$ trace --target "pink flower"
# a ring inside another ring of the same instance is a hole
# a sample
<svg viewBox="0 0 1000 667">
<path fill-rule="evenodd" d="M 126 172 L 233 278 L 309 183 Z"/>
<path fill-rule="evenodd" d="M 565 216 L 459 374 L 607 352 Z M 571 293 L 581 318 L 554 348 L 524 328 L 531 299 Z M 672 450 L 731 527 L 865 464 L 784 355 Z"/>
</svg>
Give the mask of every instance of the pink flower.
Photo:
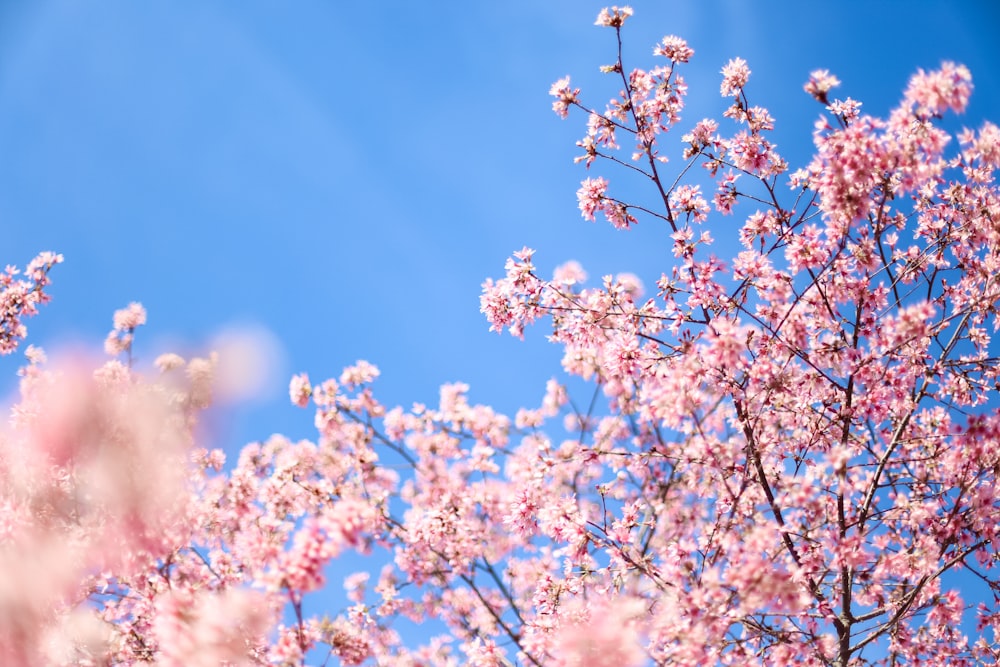
<svg viewBox="0 0 1000 667">
<path fill-rule="evenodd" d="M 628 212 L 627 205 L 616 202 L 604 202 L 603 211 L 606 218 L 616 229 L 625 230 L 629 229 L 631 225 L 635 224 L 638 220 Z"/>
<path fill-rule="evenodd" d="M 42 348 L 33 345 L 29 345 L 25 351 L 25 355 L 31 365 L 38 365 L 46 363 L 47 359 L 46 354 Z"/>
<path fill-rule="evenodd" d="M 104 342 L 104 350 L 108 355 L 115 356 L 128 350 L 131 346 L 133 338 L 131 334 L 120 334 L 115 331 L 111 331 L 107 336 Z"/>
<path fill-rule="evenodd" d="M 921 69 L 911 79 L 905 94 L 905 100 L 914 107 L 919 117 L 941 116 L 948 108 L 957 113 L 964 111 L 967 105 L 973 88 L 971 74 L 965 66 L 949 62 L 943 62 L 940 70 L 926 72 Z"/>
<path fill-rule="evenodd" d="M 731 59 L 722 69 L 723 79 L 720 88 L 721 96 L 731 96 L 738 95 L 747 82 L 751 72 L 747 65 L 746 61 L 741 58 Z"/>
<path fill-rule="evenodd" d="M 571 260 L 557 267 L 554 272 L 553 278 L 553 282 L 567 286 L 571 286 L 584 283 L 587 279 L 587 275 L 579 262 Z"/>
<path fill-rule="evenodd" d="M 306 407 L 312 394 L 312 388 L 307 374 L 301 373 L 292 377 L 289 387 L 289 391 L 291 402 L 299 407 Z"/>
<path fill-rule="evenodd" d="M 510 502 L 508 512 L 503 518 L 504 527 L 523 537 L 529 537 L 537 532 L 537 514 L 539 507 L 532 494 L 526 489 L 521 489 L 514 500 Z"/>
<path fill-rule="evenodd" d="M 57 264 L 61 263 L 65 260 L 61 254 L 46 251 L 41 253 L 32 260 L 27 266 L 25 272 L 28 277 L 37 283 L 48 283 L 47 274 L 50 269 Z"/>
<path fill-rule="evenodd" d="M 710 209 L 706 201 L 701 194 L 700 186 L 696 185 L 681 185 L 676 188 L 670 197 L 670 202 L 675 212 L 684 213 L 696 222 L 702 222 L 707 219 L 707 215 Z"/>
<path fill-rule="evenodd" d="M 822 241 L 819 228 L 814 225 L 806 225 L 797 233 L 790 236 L 785 252 L 786 259 L 793 270 L 798 271 L 809 268 L 818 268 L 827 260 L 828 253 Z"/>
<path fill-rule="evenodd" d="M 292 548 L 283 555 L 281 565 L 272 575 L 279 589 L 284 587 L 299 594 L 314 591 L 320 588 L 325 581 L 323 569 L 328 560 L 336 554 L 336 549 L 322 530 L 318 521 L 312 520 L 300 531 L 296 533 Z"/>
<path fill-rule="evenodd" d="M 713 198 L 713 202 L 717 210 L 722 214 L 727 215 L 732 213 L 732 208 L 736 202 L 738 193 L 735 184 L 739 175 L 730 170 L 727 174 L 720 178 L 717 184 L 717 191 Z"/>
<path fill-rule="evenodd" d="M 502 667 L 511 664 L 505 657 L 505 652 L 491 639 L 485 639 L 477 637 L 462 647 L 469 659 L 468 665 L 471 667 Z"/>
<path fill-rule="evenodd" d="M 592 112 L 588 119 L 588 134 L 593 146 L 603 146 L 609 148 L 617 148 L 615 131 L 616 129 L 615 123 L 610 119 L 604 116 Z"/>
<path fill-rule="evenodd" d="M 767 176 L 780 165 L 773 154 L 773 147 L 761 135 L 743 131 L 735 135 L 729 143 L 729 155 L 735 166 L 746 172 L 763 176 Z"/>
<path fill-rule="evenodd" d="M 344 578 L 343 585 L 348 599 L 357 604 L 359 604 L 363 602 L 368 582 L 370 578 L 370 573 L 362 571 L 351 574 Z"/>
<path fill-rule="evenodd" d="M 556 101 L 552 105 L 553 111 L 562 118 L 567 118 L 569 106 L 578 103 L 578 96 L 581 89 L 570 89 L 570 78 L 567 76 L 555 82 L 550 88 L 549 95 L 556 97 Z"/>
<path fill-rule="evenodd" d="M 104 348 L 106 353 L 113 356 L 126 352 L 130 352 L 133 340 L 133 335 L 136 328 L 146 323 L 146 311 L 139 302 L 132 302 L 128 307 L 116 311 L 113 318 L 114 328 L 105 339 Z"/>
<path fill-rule="evenodd" d="M 847 123 L 858 117 L 862 103 L 856 101 L 848 97 L 846 100 L 835 100 L 826 108 L 832 113 L 842 117 Z"/>
<path fill-rule="evenodd" d="M 132 302 L 126 308 L 118 310 L 114 313 L 114 328 L 118 331 L 124 331 L 133 330 L 139 326 L 146 323 L 146 311 L 140 303 L 136 302 Z"/>
<path fill-rule="evenodd" d="M 595 221 L 595 212 L 603 208 L 602 202 L 608 183 L 602 176 L 597 178 L 588 178 L 582 181 L 580 189 L 576 192 L 582 216 L 586 219 L 591 221 Z"/>
<path fill-rule="evenodd" d="M 597 18 L 595 25 L 606 27 L 613 27 L 618 28 L 622 26 L 625 20 L 633 14 L 632 8 L 628 6 L 614 6 L 602 9 Z"/>
<path fill-rule="evenodd" d="M 682 141 L 690 144 L 689 148 L 685 150 L 684 155 L 686 159 L 691 157 L 707 147 L 718 148 L 720 144 L 720 137 L 716 134 L 718 130 L 718 123 L 710 119 L 703 119 L 696 124 L 692 131 L 682 136 Z"/>
<path fill-rule="evenodd" d="M 163 373 L 184 367 L 186 362 L 182 357 L 174 353 L 168 353 L 160 355 L 154 362 L 154 365 Z"/>
<path fill-rule="evenodd" d="M 660 43 L 653 50 L 654 55 L 663 56 L 677 63 L 687 63 L 693 55 L 694 52 L 683 39 L 674 35 L 670 35 L 663 38 Z"/>
<path fill-rule="evenodd" d="M 341 374 L 339 380 L 339 384 L 349 387 L 356 387 L 373 382 L 380 374 L 379 369 L 374 365 L 364 360 L 359 360 L 355 364 L 344 369 Z"/>
<path fill-rule="evenodd" d="M 49 297 L 44 291 L 49 283 L 48 272 L 54 265 L 63 261 L 62 256 L 49 252 L 43 252 L 30 262 L 26 269 L 27 280 L 15 279 L 19 272 L 17 268 L 9 265 L 0 274 L 0 354 L 10 354 L 16 350 L 20 341 L 27 335 L 27 330 L 21 319 L 36 315 L 38 305 L 48 302 Z"/>
<path fill-rule="evenodd" d="M 808 81 L 804 86 L 804 90 L 823 104 L 827 104 L 827 95 L 832 88 L 840 85 L 840 81 L 827 70 L 822 69 L 811 72 Z"/>
</svg>

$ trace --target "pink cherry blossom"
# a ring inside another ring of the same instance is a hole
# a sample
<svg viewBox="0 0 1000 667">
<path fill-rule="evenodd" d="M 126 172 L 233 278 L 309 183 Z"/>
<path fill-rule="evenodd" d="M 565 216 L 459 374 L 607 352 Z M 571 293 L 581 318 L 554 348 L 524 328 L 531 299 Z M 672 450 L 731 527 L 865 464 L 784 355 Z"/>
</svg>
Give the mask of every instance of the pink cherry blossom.
<svg viewBox="0 0 1000 667">
<path fill-rule="evenodd" d="M 623 24 L 625 20 L 633 14 L 632 8 L 628 6 L 613 6 L 610 8 L 605 8 L 601 10 L 594 25 L 609 27 L 620 28 Z"/>
<path fill-rule="evenodd" d="M 0 276 L 0 354 L 11 354 L 16 350 L 19 344 L 27 335 L 27 329 L 22 320 L 37 313 L 37 306 L 49 302 L 49 297 L 45 290 L 49 283 L 49 271 L 57 264 L 63 262 L 63 256 L 50 252 L 43 252 L 31 261 L 26 268 L 24 274 L 26 278 L 16 278 L 21 272 L 15 267 L 8 264 Z"/>
<path fill-rule="evenodd" d="M 724 96 L 731 96 L 739 93 L 746 84 L 749 78 L 750 70 L 745 60 L 741 58 L 734 58 L 727 63 L 722 69 L 723 79 L 720 89 L 720 93 Z"/>
<path fill-rule="evenodd" d="M 562 118 L 567 118 L 569 107 L 577 102 L 577 96 L 581 90 L 577 89 L 570 89 L 570 77 L 565 77 L 557 81 L 551 86 L 549 94 L 557 98 L 552 107 L 554 112 Z"/>
<path fill-rule="evenodd" d="M 307 374 L 301 373 L 291 379 L 289 387 L 289 393 L 292 403 L 300 407 L 306 407 L 312 394 L 312 389 Z"/>
<path fill-rule="evenodd" d="M 966 67 L 950 62 L 944 62 L 939 70 L 927 72 L 921 69 L 911 79 L 905 93 L 905 100 L 914 106 L 918 116 L 941 116 L 947 109 L 960 114 L 967 106 L 972 90 L 972 75 Z"/>
<path fill-rule="evenodd" d="M 804 85 L 804 90 L 823 104 L 827 104 L 827 95 L 831 89 L 840 85 L 840 81 L 826 69 L 811 71 L 808 82 Z"/>
<path fill-rule="evenodd" d="M 670 35 L 663 38 L 659 44 L 654 47 L 653 51 L 654 55 L 663 56 L 677 63 L 687 63 L 694 54 L 694 52 L 682 38 L 674 35 Z"/>
<path fill-rule="evenodd" d="M 612 272 L 591 281 L 578 261 L 563 261 L 546 281 L 531 247 L 512 252 L 500 277 L 485 279 L 479 306 L 491 330 L 524 337 L 538 321 L 562 354 L 562 370 L 509 416 L 475 401 L 476 389 L 462 382 L 445 383 L 432 403 L 383 404 L 377 366 L 362 360 L 319 382 L 300 372 L 287 385 L 292 404 L 312 410 L 313 436 L 295 440 L 277 434 L 245 446 L 229 461 L 199 422 L 218 393 L 218 354 L 189 358 L 164 350 L 148 370 L 130 362 L 147 315 L 137 302 L 115 313 L 105 351 L 118 358 L 54 363 L 30 344 L 0 446 L 0 658 L 2 664 L 169 665 L 535 665 L 971 665 L 996 663 L 1000 612 L 995 598 L 971 606 L 967 587 L 952 575 L 961 568 L 985 590 L 998 588 L 1000 413 L 994 405 L 1000 366 L 991 341 L 1000 327 L 999 130 L 992 122 L 951 135 L 938 117 L 967 108 L 972 76 L 960 64 L 918 74 L 886 117 L 861 114 L 861 101 L 827 99 L 837 79 L 824 70 L 813 72 L 805 89 L 826 107 L 813 129 L 814 155 L 791 170 L 773 144 L 776 119 L 745 90 L 750 67 L 738 57 L 724 66 L 722 94 L 733 99 L 721 117 L 696 121 L 673 140 L 689 88 L 678 72 L 694 55 L 681 38 L 666 37 L 653 50 L 670 62 L 650 69 L 626 67 L 617 43 L 630 7 L 603 9 L 596 23 L 613 28 L 610 102 L 597 112 L 565 78 L 551 88 L 560 117 L 579 110 L 587 176 L 577 194 L 581 216 L 626 230 L 640 221 L 669 244 L 659 277 Z M 13 352 L 26 335 L 22 320 L 47 301 L 48 273 L 63 258 L 44 252 L 21 273 L 11 266 L 0 277 L 0 352 Z"/>
<path fill-rule="evenodd" d="M 578 191 L 577 195 L 582 216 L 587 220 L 594 221 L 596 212 L 602 210 L 604 206 L 603 200 L 608 184 L 604 178 L 588 178 L 582 182 L 581 187 Z"/>
<path fill-rule="evenodd" d="M 114 328 L 119 331 L 132 330 L 146 323 L 146 312 L 142 305 L 134 301 L 126 308 L 116 311 L 114 315 Z"/>
</svg>

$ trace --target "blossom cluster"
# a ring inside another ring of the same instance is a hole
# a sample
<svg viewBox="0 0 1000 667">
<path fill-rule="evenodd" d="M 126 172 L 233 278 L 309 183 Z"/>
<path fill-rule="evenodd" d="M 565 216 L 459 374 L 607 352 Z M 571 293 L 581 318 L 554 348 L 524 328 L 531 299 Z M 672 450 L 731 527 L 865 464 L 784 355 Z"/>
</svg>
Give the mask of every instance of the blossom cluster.
<svg viewBox="0 0 1000 667">
<path fill-rule="evenodd" d="M 299 372 L 288 384 L 289 401 L 311 412 L 317 435 L 310 441 L 276 436 L 245 446 L 233 461 L 203 443 L 199 421 L 215 396 L 213 378 L 226 359 L 162 354 L 151 369 L 135 369 L 130 351 L 147 312 L 137 303 L 115 313 L 103 363 L 51 367 L 40 348 L 27 347 L 18 400 L 0 443 L 0 660 L 3 664 L 124 665 L 254 665 L 547 666 L 996 664 L 1000 614 L 995 599 L 973 608 L 952 574 L 959 569 L 998 590 L 1000 414 L 995 406 L 1000 362 L 990 348 L 1000 324 L 1000 131 L 992 122 L 950 138 L 938 116 L 966 108 L 972 76 L 959 64 L 917 74 L 886 119 L 862 114 L 858 101 L 829 99 L 837 77 L 816 70 L 804 88 L 823 108 L 811 161 L 792 173 L 771 140 L 775 119 L 751 101 L 749 64 L 736 57 L 721 68 L 722 118 L 697 120 L 677 133 L 688 87 L 679 72 L 695 55 L 682 39 L 668 35 L 652 51 L 669 63 L 648 70 L 625 68 L 620 47 L 609 73 L 618 92 L 599 112 L 565 78 L 552 85 L 556 115 L 585 114 L 581 162 L 645 177 L 657 206 L 616 198 L 609 175 L 587 175 L 577 195 L 582 216 L 628 230 L 640 221 L 660 227 L 674 249 L 659 278 L 645 281 L 629 272 L 590 280 L 581 265 L 569 260 L 544 278 L 529 247 L 513 253 L 502 277 L 484 281 L 480 307 L 492 330 L 522 336 L 538 320 L 548 323 L 569 381 L 555 379 L 512 416 L 473 402 L 465 383 L 442 385 L 437 403 L 391 406 L 378 399 L 379 368 L 362 360 L 324 381 Z M 0 322 L 7 353 L 25 336 L 20 320 L 45 300 L 48 270 L 62 258 L 43 254 L 20 281 L 7 269 Z M 632 9 L 612 6 L 596 22 L 620 35 Z M 737 250 L 720 259 L 713 232 L 738 237 Z M 685 163 L 668 170 L 671 144 Z M 589 382 L 584 400 L 569 389 Z"/>
<path fill-rule="evenodd" d="M 49 298 L 45 291 L 50 281 L 48 274 L 52 267 L 64 261 L 62 256 L 51 252 L 43 252 L 29 263 L 23 274 L 14 266 L 8 265 L 0 275 L 0 356 L 13 353 L 28 333 L 22 319 L 36 314 L 38 306 L 47 302 Z"/>
</svg>

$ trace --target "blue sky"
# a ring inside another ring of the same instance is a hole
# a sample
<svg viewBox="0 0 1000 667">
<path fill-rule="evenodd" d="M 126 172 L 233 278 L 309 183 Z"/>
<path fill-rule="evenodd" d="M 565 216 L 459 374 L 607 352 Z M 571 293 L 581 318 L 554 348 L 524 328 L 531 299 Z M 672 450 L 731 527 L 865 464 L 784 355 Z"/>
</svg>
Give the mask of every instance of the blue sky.
<svg viewBox="0 0 1000 667">
<path fill-rule="evenodd" d="M 435 403 L 440 383 L 462 380 L 472 385 L 471 398 L 508 412 L 539 402 L 547 379 L 559 373 L 559 350 L 544 341 L 545 326 L 529 330 L 526 343 L 491 333 L 477 303 L 483 279 L 501 275 L 506 256 L 524 245 L 534 247 L 543 273 L 569 258 L 579 260 L 592 276 L 631 270 L 651 284 L 671 259 L 669 235 L 650 221 L 627 234 L 581 220 L 574 194 L 585 171 L 572 163 L 584 118 L 560 121 L 551 113 L 548 87 L 568 73 L 597 106 L 618 90 L 596 71 L 613 60 L 614 32 L 591 25 L 603 3 L 572 0 L 481 2 L 145 2 L 36 1 L 0 3 L 0 222 L 3 262 L 23 265 L 42 249 L 62 252 L 67 262 L 53 272 L 52 301 L 29 325 L 32 341 L 53 350 L 73 342 L 99 348 L 116 309 L 138 299 L 150 312 L 136 349 L 141 364 L 166 351 L 204 351 L 218 333 L 246 326 L 269 331 L 283 350 L 268 391 L 255 400 L 215 413 L 214 434 L 227 451 L 275 432 L 312 438 L 312 415 L 288 405 L 287 378 L 300 370 L 319 381 L 362 357 L 383 369 L 377 392 L 387 404 Z M 977 86 L 968 115 L 952 125 L 976 125 L 1000 108 L 1000 5 L 990 2 L 638 2 L 626 30 L 626 66 L 651 66 L 651 46 L 668 33 L 685 37 L 697 53 L 686 74 L 690 104 L 674 140 L 697 119 L 722 113 L 718 71 L 730 57 L 743 56 L 754 72 L 748 90 L 753 103 L 768 107 L 777 121 L 776 142 L 793 169 L 809 160 L 812 123 L 821 110 L 801 89 L 811 69 L 829 68 L 844 82 L 837 94 L 861 100 L 867 113 L 883 114 L 898 101 L 911 73 L 949 59 L 967 64 Z M 736 232 L 735 218 L 716 218 L 716 239 Z M 13 387 L 15 359 L 0 362 L 4 387 Z M 628 183 L 615 171 L 603 171 L 615 183 Z"/>
</svg>

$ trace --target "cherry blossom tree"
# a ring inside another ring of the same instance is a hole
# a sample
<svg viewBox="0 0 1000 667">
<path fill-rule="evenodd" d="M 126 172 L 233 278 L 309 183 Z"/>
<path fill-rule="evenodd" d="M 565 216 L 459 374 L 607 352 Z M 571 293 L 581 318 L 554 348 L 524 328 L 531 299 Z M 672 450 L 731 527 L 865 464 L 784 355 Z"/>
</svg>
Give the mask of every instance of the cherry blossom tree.
<svg viewBox="0 0 1000 667">
<path fill-rule="evenodd" d="M 566 371 L 595 390 L 583 404 L 561 382 L 549 381 L 540 402 L 508 416 L 469 401 L 465 384 L 445 385 L 438 406 L 388 407 L 375 398 L 376 367 L 361 361 L 334 379 L 314 383 L 303 373 L 290 381 L 291 402 L 315 410 L 316 441 L 271 440 L 247 445 L 233 463 L 203 444 L 197 416 L 211 404 L 215 357 L 189 360 L 165 353 L 152 371 L 134 368 L 129 351 L 146 312 L 136 303 L 117 313 L 105 346 L 111 361 L 51 368 L 40 350 L 29 346 L 12 423 L 0 440 L 0 657 L 4 664 L 343 665 L 898 665 L 994 664 L 1000 655 L 998 595 L 1000 419 L 995 400 L 1000 362 L 990 351 L 1000 297 L 1000 128 L 990 123 L 949 136 L 941 117 L 964 111 L 972 91 L 971 74 L 956 63 L 915 75 L 887 119 L 864 115 L 860 101 L 832 96 L 839 81 L 827 71 L 812 72 L 804 90 L 821 104 L 812 161 L 792 172 L 770 139 L 775 120 L 749 96 L 750 65 L 736 57 L 722 68 L 721 95 L 732 103 L 721 118 L 682 124 L 691 47 L 672 35 L 653 47 L 654 67 L 632 70 L 622 60 L 622 33 L 630 8 L 611 7 L 596 20 L 617 37 L 615 60 L 603 69 L 620 91 L 604 108 L 590 105 L 567 77 L 552 85 L 555 113 L 587 119 L 578 162 L 609 170 L 584 179 L 577 196 L 584 219 L 604 218 L 618 229 L 654 224 L 673 240 L 673 257 L 648 297 L 635 275 L 604 276 L 594 287 L 576 262 L 561 265 L 550 280 L 538 275 L 530 248 L 513 253 L 503 278 L 484 282 L 481 306 L 492 328 L 519 336 L 535 321 L 549 322 Z M 42 255 L 19 282 L 9 268 L 2 283 L 2 351 L 15 350 L 59 256 Z M 618 196 L 609 177 L 631 179 L 648 188 L 643 201 Z M 319 591 L 343 588 L 344 610 L 316 608 Z"/>
</svg>

